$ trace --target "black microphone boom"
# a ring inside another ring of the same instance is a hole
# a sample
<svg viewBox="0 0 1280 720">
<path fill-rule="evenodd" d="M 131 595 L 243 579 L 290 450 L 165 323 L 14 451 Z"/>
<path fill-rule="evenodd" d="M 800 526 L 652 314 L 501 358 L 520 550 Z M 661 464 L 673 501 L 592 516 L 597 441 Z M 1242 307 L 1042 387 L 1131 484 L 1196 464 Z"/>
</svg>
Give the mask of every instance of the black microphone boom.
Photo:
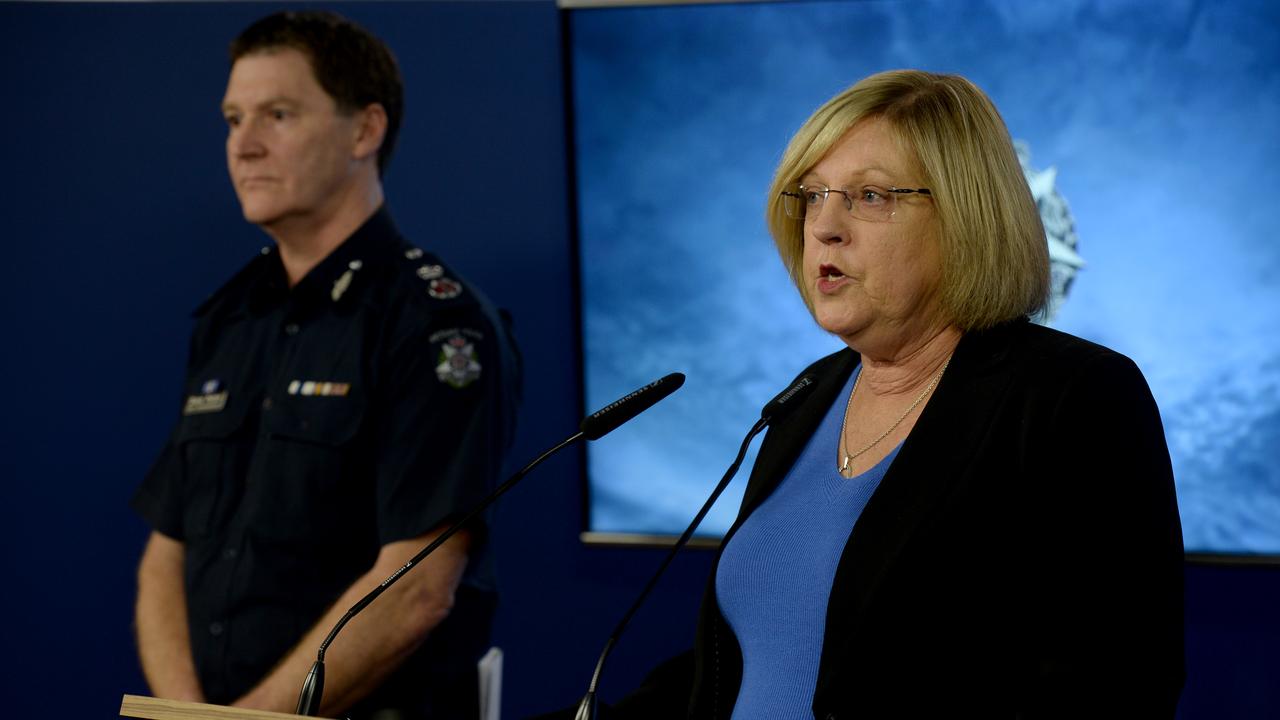
<svg viewBox="0 0 1280 720">
<path fill-rule="evenodd" d="M 814 377 L 808 373 L 796 379 L 788 388 L 774 398 L 762 409 L 761 417 L 771 419 L 783 413 L 787 412 L 801 401 L 810 391 L 815 382 Z"/>
<path fill-rule="evenodd" d="M 672 373 L 640 388 L 584 418 L 580 426 L 583 436 L 588 440 L 593 441 L 602 437 L 635 417 L 680 388 L 686 379 L 682 373 Z"/>
<path fill-rule="evenodd" d="M 324 679 L 324 654 L 337 635 L 355 615 L 359 613 L 411 569 L 423 560 L 512 487 L 535 467 L 564 448 L 582 439 L 596 440 L 637 416 L 680 388 L 686 378 L 682 373 L 672 373 L 621 398 L 585 418 L 578 432 L 544 452 L 500 485 L 487 497 L 453 524 L 394 573 L 349 609 L 332 629 L 319 648 L 317 658 L 306 679 L 299 697 L 296 715 L 314 716 L 318 713 L 322 698 Z"/>
<path fill-rule="evenodd" d="M 597 720 L 597 689 L 606 659 L 628 624 L 679 551 L 683 548 L 721 494 L 727 487 L 739 468 L 754 437 L 773 421 L 794 409 L 813 389 L 815 382 L 811 375 L 802 375 L 784 391 L 774 398 L 762 409 L 761 416 L 745 437 L 733 462 L 690 524 L 679 538 L 633 604 L 624 615 L 608 639 L 598 659 L 587 693 L 580 701 L 575 714 L 575 720 Z"/>
</svg>

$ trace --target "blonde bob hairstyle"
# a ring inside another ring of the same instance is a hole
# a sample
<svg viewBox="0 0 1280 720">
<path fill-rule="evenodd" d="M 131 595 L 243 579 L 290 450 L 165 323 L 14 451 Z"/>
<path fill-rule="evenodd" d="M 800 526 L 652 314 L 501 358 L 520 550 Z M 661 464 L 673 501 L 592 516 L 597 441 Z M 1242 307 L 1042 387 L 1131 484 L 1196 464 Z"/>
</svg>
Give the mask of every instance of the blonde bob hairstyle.
<svg viewBox="0 0 1280 720">
<path fill-rule="evenodd" d="M 914 157 L 931 192 L 940 226 L 939 238 L 942 263 L 941 295 L 942 311 L 963 331 L 979 330 L 1041 311 L 1046 302 L 1050 284 L 1047 242 L 1041 220 L 1004 123 L 994 105 L 982 91 L 964 77 L 898 69 L 869 76 L 828 101 L 809 118 L 789 142 L 769 190 L 767 224 L 785 266 L 805 300 L 809 304 L 802 268 L 804 222 L 787 217 L 780 192 L 796 183 L 858 122 L 876 117 L 886 121 L 908 155 Z"/>
</svg>

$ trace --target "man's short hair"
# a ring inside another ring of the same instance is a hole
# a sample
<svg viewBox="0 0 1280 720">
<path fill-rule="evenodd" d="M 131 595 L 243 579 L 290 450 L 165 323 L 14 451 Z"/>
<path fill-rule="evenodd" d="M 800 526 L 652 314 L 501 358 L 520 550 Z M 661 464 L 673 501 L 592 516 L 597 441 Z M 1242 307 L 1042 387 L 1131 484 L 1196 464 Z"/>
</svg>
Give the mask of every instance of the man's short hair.
<svg viewBox="0 0 1280 720">
<path fill-rule="evenodd" d="M 933 199 L 940 222 L 943 310 L 961 330 L 977 330 L 1041 311 L 1047 300 L 1050 280 L 1047 242 L 1041 220 L 1005 125 L 993 103 L 978 87 L 964 77 L 908 70 L 882 72 L 863 79 L 819 108 L 793 137 L 779 164 L 770 191 L 765 218 L 784 263 L 808 304 L 800 268 L 803 251 L 803 222 L 786 216 L 780 192 L 799 181 L 856 123 L 873 118 L 884 119 L 921 172 Z"/>
<path fill-rule="evenodd" d="M 384 173 L 394 149 L 403 111 L 403 86 L 397 62 L 389 48 L 369 31 L 347 19 L 329 11 L 287 11 L 273 14 L 258 20 L 243 31 L 230 43 L 229 52 L 232 65 L 244 56 L 286 48 L 298 50 L 307 58 L 318 83 L 335 101 L 341 112 L 355 112 L 375 103 L 381 104 L 387 115 L 386 135 L 378 153 L 379 175 Z"/>
</svg>

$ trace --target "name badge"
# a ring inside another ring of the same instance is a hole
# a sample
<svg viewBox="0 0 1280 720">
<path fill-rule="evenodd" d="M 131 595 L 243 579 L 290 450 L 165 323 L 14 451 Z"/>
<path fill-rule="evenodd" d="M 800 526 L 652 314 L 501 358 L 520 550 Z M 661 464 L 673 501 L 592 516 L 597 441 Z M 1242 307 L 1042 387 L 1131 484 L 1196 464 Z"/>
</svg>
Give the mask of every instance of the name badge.
<svg viewBox="0 0 1280 720">
<path fill-rule="evenodd" d="M 228 395 L 227 391 L 188 396 L 183 411 L 183 415 L 192 415 L 219 412 L 225 408 Z"/>
</svg>

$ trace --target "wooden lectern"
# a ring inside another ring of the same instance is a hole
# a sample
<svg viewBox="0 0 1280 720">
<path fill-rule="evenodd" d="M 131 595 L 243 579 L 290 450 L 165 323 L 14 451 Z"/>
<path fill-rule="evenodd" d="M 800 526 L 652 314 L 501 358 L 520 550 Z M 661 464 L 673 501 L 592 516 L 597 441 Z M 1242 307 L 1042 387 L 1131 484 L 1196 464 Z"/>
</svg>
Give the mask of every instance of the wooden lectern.
<svg viewBox="0 0 1280 720">
<path fill-rule="evenodd" d="M 120 713 L 122 717 L 146 720 L 281 720 L 296 719 L 302 717 L 293 714 L 235 708 L 217 705 L 160 699 L 126 694 L 122 699 Z"/>
</svg>

